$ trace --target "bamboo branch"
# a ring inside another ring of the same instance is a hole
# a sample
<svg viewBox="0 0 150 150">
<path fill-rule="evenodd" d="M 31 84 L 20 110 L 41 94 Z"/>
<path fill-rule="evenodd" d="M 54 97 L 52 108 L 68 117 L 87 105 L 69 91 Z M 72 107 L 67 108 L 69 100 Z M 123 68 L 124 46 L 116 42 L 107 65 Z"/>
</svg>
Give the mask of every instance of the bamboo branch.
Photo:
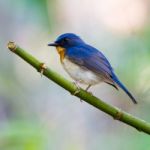
<svg viewBox="0 0 150 150">
<path fill-rule="evenodd" d="M 148 134 L 150 134 L 150 123 L 148 123 L 123 111 L 122 111 L 119 109 L 106 103 L 94 96 L 87 92 L 82 89 L 80 89 L 80 91 L 75 95 L 78 97 L 88 103 L 102 111 L 111 116 L 115 119 L 125 123 L 135 128 L 139 131 L 142 131 Z M 8 44 L 8 48 L 13 52 L 19 56 L 32 66 L 39 72 L 40 72 L 44 75 L 49 79 L 56 83 L 71 93 L 71 94 L 76 92 L 77 88 L 78 89 L 74 84 L 67 80 L 59 74 L 50 69 L 51 68 L 46 67 L 46 65 L 38 60 L 34 57 L 18 46 L 13 42 L 9 42 Z"/>
</svg>

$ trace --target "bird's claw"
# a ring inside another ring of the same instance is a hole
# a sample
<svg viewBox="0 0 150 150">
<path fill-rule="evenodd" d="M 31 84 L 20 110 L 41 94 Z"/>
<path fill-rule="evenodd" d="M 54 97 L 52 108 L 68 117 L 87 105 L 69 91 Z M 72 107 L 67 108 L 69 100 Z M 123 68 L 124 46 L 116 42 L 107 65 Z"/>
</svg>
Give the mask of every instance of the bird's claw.
<svg viewBox="0 0 150 150">
<path fill-rule="evenodd" d="M 80 88 L 78 86 L 76 90 L 74 90 L 76 91 L 71 94 L 74 95 L 74 96 L 78 94 L 80 92 Z M 82 102 L 82 99 L 80 97 L 80 102 Z"/>
<path fill-rule="evenodd" d="M 76 95 L 80 92 L 80 88 L 78 84 L 78 82 L 74 82 L 72 83 L 76 86 L 76 90 L 71 94 L 75 96 Z M 82 99 L 80 99 L 80 102 L 82 102 Z"/>
<path fill-rule="evenodd" d="M 76 87 L 76 89 L 74 93 L 71 95 L 75 95 L 79 93 L 80 92 L 80 88 L 77 82 L 73 82 L 73 83 Z"/>
<path fill-rule="evenodd" d="M 80 89 L 78 87 L 73 94 L 73 95 L 77 95 L 80 91 Z"/>
</svg>

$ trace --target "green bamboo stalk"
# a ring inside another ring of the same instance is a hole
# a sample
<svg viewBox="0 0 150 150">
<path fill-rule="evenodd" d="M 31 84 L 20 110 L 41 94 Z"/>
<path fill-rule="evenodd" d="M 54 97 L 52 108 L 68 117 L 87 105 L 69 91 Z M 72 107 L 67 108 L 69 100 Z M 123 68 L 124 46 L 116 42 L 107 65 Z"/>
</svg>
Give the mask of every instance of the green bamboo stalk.
<svg viewBox="0 0 150 150">
<path fill-rule="evenodd" d="M 80 91 L 74 96 L 76 96 L 88 103 L 102 111 L 111 116 L 115 119 L 125 123 L 135 128 L 139 131 L 142 131 L 148 134 L 150 134 L 150 123 L 147 122 L 131 115 L 115 107 L 110 105 L 87 92 L 81 88 L 80 87 Z M 18 46 L 13 42 L 9 42 L 8 45 L 8 49 L 9 49 L 13 52 L 19 56 L 32 66 L 39 72 L 43 72 L 41 73 L 46 76 L 46 77 L 59 85 L 68 91 L 72 94 L 76 92 L 77 89 L 78 91 L 78 87 L 77 87 L 71 82 L 67 80 L 59 74 L 55 72 L 49 68 L 43 63 L 38 60 L 34 57 Z"/>
</svg>

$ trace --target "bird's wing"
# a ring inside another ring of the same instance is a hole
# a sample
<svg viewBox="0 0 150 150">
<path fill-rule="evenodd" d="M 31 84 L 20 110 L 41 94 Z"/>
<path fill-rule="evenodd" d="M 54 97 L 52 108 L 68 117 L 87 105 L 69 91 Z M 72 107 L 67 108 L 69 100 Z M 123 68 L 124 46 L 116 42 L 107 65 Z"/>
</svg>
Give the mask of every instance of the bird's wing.
<svg viewBox="0 0 150 150">
<path fill-rule="evenodd" d="M 104 55 L 99 51 L 93 47 L 92 47 L 88 45 L 83 45 L 76 47 L 78 46 L 73 47 L 68 50 L 66 55 L 67 55 L 70 60 L 80 66 L 92 71 L 97 74 L 101 76 L 103 78 L 104 82 L 108 82 L 107 83 L 112 85 L 115 86 L 115 84 L 112 78 L 113 74 L 113 70 L 110 64 Z"/>
<path fill-rule="evenodd" d="M 103 81 L 111 85 L 117 89 L 117 85 L 124 90 L 127 94 L 132 100 L 135 103 L 137 103 L 135 99 L 132 95 L 123 84 L 122 84 L 114 73 L 112 68 L 110 64 L 106 58 L 101 52 L 94 48 L 88 45 L 83 45 L 85 46 L 74 47 L 69 49 L 67 53 L 68 58 L 73 62 L 80 66 L 90 70 L 101 76 L 103 79 Z"/>
</svg>

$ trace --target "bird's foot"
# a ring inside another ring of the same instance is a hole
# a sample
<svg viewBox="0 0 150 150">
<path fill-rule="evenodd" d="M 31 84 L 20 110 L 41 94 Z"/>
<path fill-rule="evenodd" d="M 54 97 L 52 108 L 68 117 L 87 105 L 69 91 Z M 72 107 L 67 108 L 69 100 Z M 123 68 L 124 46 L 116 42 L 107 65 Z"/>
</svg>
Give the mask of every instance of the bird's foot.
<svg viewBox="0 0 150 150">
<path fill-rule="evenodd" d="M 77 95 L 80 91 L 80 88 L 77 87 L 77 88 L 73 94 L 73 95 Z"/>
<path fill-rule="evenodd" d="M 73 96 L 74 94 L 74 96 L 78 94 L 80 91 L 80 86 L 78 85 L 78 81 L 76 81 L 72 83 L 76 86 L 76 88 L 75 92 L 72 93 Z M 82 99 L 80 99 L 80 102 L 82 102 Z"/>
<path fill-rule="evenodd" d="M 88 91 L 91 86 L 92 85 L 88 85 L 86 89 L 84 90 L 87 92 L 91 95 L 93 96 L 93 93 Z"/>
<path fill-rule="evenodd" d="M 80 92 L 80 88 L 77 81 L 73 82 L 73 83 L 76 87 L 76 89 L 75 92 L 71 95 L 75 95 L 79 93 Z"/>
<path fill-rule="evenodd" d="M 41 63 L 40 66 L 39 71 L 41 75 L 41 78 L 44 72 L 44 70 L 48 67 L 44 64 L 46 63 Z"/>
</svg>

